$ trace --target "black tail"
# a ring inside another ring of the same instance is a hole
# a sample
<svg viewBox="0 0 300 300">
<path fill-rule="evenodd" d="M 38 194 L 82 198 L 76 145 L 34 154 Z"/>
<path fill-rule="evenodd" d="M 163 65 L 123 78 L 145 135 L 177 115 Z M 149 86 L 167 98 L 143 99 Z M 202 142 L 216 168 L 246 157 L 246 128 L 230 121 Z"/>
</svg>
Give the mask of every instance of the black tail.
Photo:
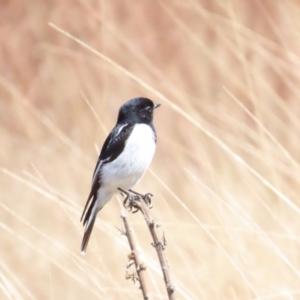
<svg viewBox="0 0 300 300">
<path fill-rule="evenodd" d="M 88 221 L 86 226 L 82 242 L 81 247 L 81 253 L 84 254 L 86 253 L 87 246 L 89 241 L 92 230 L 95 222 L 96 216 L 96 215 L 92 217 L 91 221 Z"/>
</svg>

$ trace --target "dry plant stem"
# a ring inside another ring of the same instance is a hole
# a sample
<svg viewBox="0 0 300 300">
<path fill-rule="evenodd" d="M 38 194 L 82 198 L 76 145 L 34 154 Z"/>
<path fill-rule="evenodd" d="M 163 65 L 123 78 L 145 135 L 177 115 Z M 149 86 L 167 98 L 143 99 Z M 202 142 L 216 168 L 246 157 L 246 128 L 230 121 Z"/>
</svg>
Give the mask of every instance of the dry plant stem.
<svg viewBox="0 0 300 300">
<path fill-rule="evenodd" d="M 145 267 L 140 260 L 137 249 L 136 245 L 132 232 L 133 231 L 128 219 L 127 214 L 127 212 L 123 210 L 121 213 L 121 217 L 122 217 L 125 228 L 125 233 L 127 237 L 129 245 L 131 250 L 131 254 L 133 254 L 133 258 L 137 272 L 139 278 L 140 286 L 140 287 L 142 291 L 143 297 L 145 300 L 149 300 L 150 298 L 148 294 L 145 277 L 144 275 Z"/>
<path fill-rule="evenodd" d="M 167 259 L 164 252 L 164 247 L 163 243 L 159 240 L 156 230 L 155 222 L 154 221 L 150 214 L 149 208 L 147 206 L 145 202 L 142 199 L 136 203 L 139 208 L 142 212 L 143 214 L 151 234 L 153 239 L 153 244 L 157 252 L 157 253 L 162 270 L 165 283 L 168 295 L 169 300 L 175 300 L 175 299 L 174 290 L 175 292 L 174 286 L 171 281 L 169 268 L 168 264 Z"/>
</svg>

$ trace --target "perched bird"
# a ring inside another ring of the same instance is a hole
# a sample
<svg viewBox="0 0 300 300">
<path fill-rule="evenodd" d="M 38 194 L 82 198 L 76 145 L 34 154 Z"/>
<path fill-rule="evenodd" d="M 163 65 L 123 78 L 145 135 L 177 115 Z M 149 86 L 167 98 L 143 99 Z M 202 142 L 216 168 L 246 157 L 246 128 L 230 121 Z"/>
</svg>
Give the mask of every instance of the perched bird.
<svg viewBox="0 0 300 300">
<path fill-rule="evenodd" d="M 85 227 L 81 248 L 81 253 L 85 254 L 89 240 L 95 221 L 97 214 L 112 197 L 114 193 L 118 192 L 118 188 L 127 191 L 137 184 L 143 176 L 151 162 L 155 152 L 156 144 L 156 132 L 152 122 L 154 109 L 160 106 L 160 104 L 154 104 L 150 99 L 139 97 L 130 100 L 121 106 L 116 124 L 106 139 L 103 146 L 94 171 L 91 190 L 81 218 Z"/>
</svg>

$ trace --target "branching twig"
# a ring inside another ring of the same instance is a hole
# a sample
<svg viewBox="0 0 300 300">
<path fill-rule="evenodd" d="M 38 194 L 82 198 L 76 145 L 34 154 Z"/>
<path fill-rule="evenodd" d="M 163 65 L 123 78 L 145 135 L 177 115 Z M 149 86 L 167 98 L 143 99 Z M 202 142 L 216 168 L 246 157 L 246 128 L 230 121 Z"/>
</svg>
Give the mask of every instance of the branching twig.
<svg viewBox="0 0 300 300">
<path fill-rule="evenodd" d="M 148 227 L 153 239 L 153 245 L 156 249 L 159 260 L 162 270 L 166 287 L 168 294 L 170 300 L 175 300 L 174 292 L 175 290 L 173 285 L 171 281 L 170 274 L 169 266 L 164 252 L 163 251 L 165 247 L 165 237 L 164 237 L 162 242 L 159 240 L 156 229 L 156 225 L 145 202 L 143 200 L 139 202 L 140 206 L 140 209 L 142 212 L 147 223 Z"/>
<path fill-rule="evenodd" d="M 153 245 L 156 249 L 159 260 L 163 274 L 164 279 L 168 295 L 169 300 L 175 300 L 174 290 L 175 291 L 174 286 L 171 281 L 169 268 L 168 264 L 167 259 L 163 250 L 165 249 L 166 245 L 166 240 L 164 234 L 161 242 L 159 239 L 156 230 L 156 225 L 150 213 L 148 206 L 151 202 L 151 194 L 141 195 L 134 192 L 133 197 L 130 193 L 122 191 L 124 196 L 125 193 L 126 197 L 124 201 L 124 206 L 130 209 L 134 208 L 136 213 L 136 210 L 140 210 L 145 218 L 147 224 L 153 240 Z"/>
<path fill-rule="evenodd" d="M 131 252 L 129 256 L 128 255 L 129 260 L 126 266 L 126 272 L 132 264 L 132 260 L 134 263 L 136 268 L 137 274 L 137 276 L 133 274 L 129 274 L 129 271 L 126 275 L 126 279 L 132 279 L 135 284 L 136 280 L 140 282 L 140 287 L 142 291 L 144 299 L 149 300 L 150 299 L 146 285 L 145 277 L 143 272 L 146 268 L 142 263 L 139 257 L 137 250 L 135 241 L 132 233 L 132 229 L 127 217 L 127 212 L 123 210 L 121 213 L 121 216 L 123 220 L 125 228 L 125 232 L 120 231 L 125 235 L 127 236 L 128 242 L 130 246 Z"/>
</svg>

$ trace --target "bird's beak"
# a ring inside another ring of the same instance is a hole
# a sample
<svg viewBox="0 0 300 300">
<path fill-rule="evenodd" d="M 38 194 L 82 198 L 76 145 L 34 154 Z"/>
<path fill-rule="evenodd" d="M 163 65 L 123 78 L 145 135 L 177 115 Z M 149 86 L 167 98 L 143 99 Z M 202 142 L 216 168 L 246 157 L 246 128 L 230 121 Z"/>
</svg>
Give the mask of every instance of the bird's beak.
<svg viewBox="0 0 300 300">
<path fill-rule="evenodd" d="M 155 109 L 161 106 L 161 104 L 155 104 L 154 106 L 154 110 Z"/>
</svg>

